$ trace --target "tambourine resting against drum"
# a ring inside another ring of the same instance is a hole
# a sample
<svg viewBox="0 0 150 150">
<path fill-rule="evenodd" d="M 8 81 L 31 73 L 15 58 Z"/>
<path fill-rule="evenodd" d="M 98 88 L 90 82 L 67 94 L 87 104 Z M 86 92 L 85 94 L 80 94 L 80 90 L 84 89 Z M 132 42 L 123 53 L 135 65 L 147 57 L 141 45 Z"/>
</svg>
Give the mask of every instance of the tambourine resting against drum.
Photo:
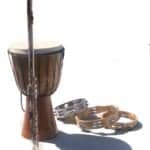
<svg viewBox="0 0 150 150">
<path fill-rule="evenodd" d="M 40 43 L 34 44 L 35 59 L 35 67 L 37 78 L 38 92 L 37 101 L 39 125 L 39 138 L 40 140 L 51 137 L 55 137 L 57 133 L 57 129 L 53 113 L 52 107 L 51 100 L 50 96 L 55 92 L 58 86 L 60 79 L 63 62 L 64 54 L 64 47 L 60 44 L 56 42 L 44 42 Z M 31 135 L 29 119 L 29 110 L 28 106 L 29 104 L 28 100 L 29 96 L 27 91 L 28 81 L 28 75 L 29 71 L 28 64 L 28 44 L 19 43 L 15 44 L 9 48 L 8 52 L 12 68 L 18 88 L 26 97 L 26 107 L 23 127 L 22 132 L 23 137 L 27 138 L 31 138 Z"/>
<path fill-rule="evenodd" d="M 64 122 L 65 123 L 75 123 L 75 115 L 80 111 L 87 108 L 88 106 L 88 102 L 87 100 L 83 98 L 78 98 L 80 99 L 75 99 L 62 104 L 57 106 L 56 108 L 55 106 L 55 114 L 57 119 Z"/>
</svg>

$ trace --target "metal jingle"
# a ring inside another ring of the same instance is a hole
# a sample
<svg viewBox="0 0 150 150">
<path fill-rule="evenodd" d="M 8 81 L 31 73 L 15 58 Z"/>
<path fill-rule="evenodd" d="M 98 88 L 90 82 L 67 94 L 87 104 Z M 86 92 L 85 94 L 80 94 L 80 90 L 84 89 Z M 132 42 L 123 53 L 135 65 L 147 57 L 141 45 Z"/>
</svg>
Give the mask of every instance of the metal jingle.
<svg viewBox="0 0 150 150">
<path fill-rule="evenodd" d="M 138 122 L 137 116 L 134 114 L 129 112 L 123 111 L 119 111 L 119 119 L 123 117 L 126 118 L 130 119 L 131 121 L 127 123 L 119 122 L 112 123 L 111 126 L 107 127 L 110 129 L 119 130 L 117 129 L 123 130 L 130 129 L 134 128 L 137 124 Z"/>
<path fill-rule="evenodd" d="M 109 111 L 103 114 L 102 117 L 104 119 L 102 119 L 104 127 L 108 129 L 112 127 L 112 124 L 116 123 L 120 118 L 119 111 L 117 108 L 116 111 Z"/>
<path fill-rule="evenodd" d="M 102 116 L 104 115 L 100 115 L 101 113 L 112 112 L 118 112 L 118 108 L 114 107 L 116 106 L 109 105 L 111 106 L 98 106 L 92 107 L 85 109 L 84 110 L 79 112 L 80 113 L 77 113 L 75 117 L 76 123 L 80 128 L 85 130 L 88 129 L 96 129 L 104 127 L 104 121 L 102 120 L 106 119 L 105 120 L 107 119 Z"/>
<path fill-rule="evenodd" d="M 57 119 L 62 119 L 60 120 L 64 119 L 64 120 L 69 117 L 74 117 L 76 113 L 77 113 L 83 109 L 87 108 L 88 107 L 88 103 L 86 99 L 82 98 L 78 99 L 77 99 L 67 102 L 56 107 L 55 108 L 55 112 Z"/>
</svg>

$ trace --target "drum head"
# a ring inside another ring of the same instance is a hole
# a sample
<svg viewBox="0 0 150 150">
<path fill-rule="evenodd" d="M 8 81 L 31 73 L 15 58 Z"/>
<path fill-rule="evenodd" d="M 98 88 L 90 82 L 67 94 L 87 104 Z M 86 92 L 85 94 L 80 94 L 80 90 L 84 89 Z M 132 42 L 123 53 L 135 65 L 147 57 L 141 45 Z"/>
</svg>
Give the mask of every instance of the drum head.
<svg viewBox="0 0 150 150">
<path fill-rule="evenodd" d="M 35 54 L 42 54 L 53 53 L 60 52 L 64 50 L 64 48 L 60 43 L 52 41 L 48 42 L 35 42 L 34 45 L 34 50 Z M 27 43 L 19 42 L 21 43 L 16 43 L 11 46 L 8 51 L 9 53 L 20 54 L 28 54 L 28 45 Z"/>
</svg>

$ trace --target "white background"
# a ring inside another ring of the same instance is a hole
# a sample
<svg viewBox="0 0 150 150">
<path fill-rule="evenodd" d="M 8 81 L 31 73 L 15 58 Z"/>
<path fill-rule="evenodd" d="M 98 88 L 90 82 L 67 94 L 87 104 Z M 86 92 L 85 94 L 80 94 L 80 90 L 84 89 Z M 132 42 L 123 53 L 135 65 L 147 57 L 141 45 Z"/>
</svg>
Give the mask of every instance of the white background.
<svg viewBox="0 0 150 150">
<path fill-rule="evenodd" d="M 96 105 L 101 105 L 112 104 L 116 105 L 122 109 L 133 112 L 138 116 L 143 125 L 141 130 L 121 135 L 116 135 L 112 137 L 121 139 L 130 145 L 133 150 L 145 150 L 149 145 L 148 141 L 149 135 L 149 117 L 150 111 L 149 107 L 150 93 L 150 57 L 149 53 L 150 33 L 150 0 L 104 0 L 106 1 L 98 0 L 34 0 L 34 6 L 35 23 L 34 28 L 34 39 L 39 40 L 60 41 L 66 49 L 62 78 L 58 89 L 53 96 L 53 105 L 55 106 L 69 100 L 77 98 L 84 97 L 88 100 L 91 106 Z M 1 21 L 0 26 L 0 121 L 0 149 L 30 149 L 30 142 L 23 139 L 20 134 L 22 124 L 23 114 L 20 108 L 19 92 L 16 86 L 7 55 L 7 50 L 12 43 L 18 41 L 23 41 L 27 40 L 26 17 L 26 0 L 0 0 L 0 17 Z M 80 128 L 73 126 L 68 126 L 58 123 L 58 128 L 65 132 L 74 133 L 80 132 Z M 55 144 L 49 144 L 41 143 L 43 149 L 56 149 Z M 75 149 L 80 150 L 79 144 Z M 120 150 L 131 150 L 129 149 L 121 148 Z M 112 150 L 118 150 L 119 148 L 114 149 L 111 147 Z M 96 147 L 92 149 L 98 150 Z M 67 148 L 63 150 L 69 150 Z"/>
</svg>

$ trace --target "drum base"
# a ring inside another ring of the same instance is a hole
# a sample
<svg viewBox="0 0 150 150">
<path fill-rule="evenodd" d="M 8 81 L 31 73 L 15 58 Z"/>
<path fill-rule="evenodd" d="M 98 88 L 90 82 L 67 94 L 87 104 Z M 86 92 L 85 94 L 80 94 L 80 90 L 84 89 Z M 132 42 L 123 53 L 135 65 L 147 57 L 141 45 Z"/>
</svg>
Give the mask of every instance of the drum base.
<svg viewBox="0 0 150 150">
<path fill-rule="evenodd" d="M 56 136 L 57 132 L 56 122 L 55 121 L 52 109 L 52 106 L 51 101 L 49 96 L 44 96 L 46 97 L 41 96 L 43 97 L 38 97 L 38 115 L 39 123 L 38 121 L 39 125 L 39 140 L 43 140 L 52 138 Z M 29 116 L 28 103 L 29 105 L 28 96 L 27 98 L 26 110 L 25 114 L 23 127 L 22 132 L 22 136 L 25 138 L 31 139 L 29 138 L 31 138 L 31 134 L 29 120 Z"/>
</svg>

